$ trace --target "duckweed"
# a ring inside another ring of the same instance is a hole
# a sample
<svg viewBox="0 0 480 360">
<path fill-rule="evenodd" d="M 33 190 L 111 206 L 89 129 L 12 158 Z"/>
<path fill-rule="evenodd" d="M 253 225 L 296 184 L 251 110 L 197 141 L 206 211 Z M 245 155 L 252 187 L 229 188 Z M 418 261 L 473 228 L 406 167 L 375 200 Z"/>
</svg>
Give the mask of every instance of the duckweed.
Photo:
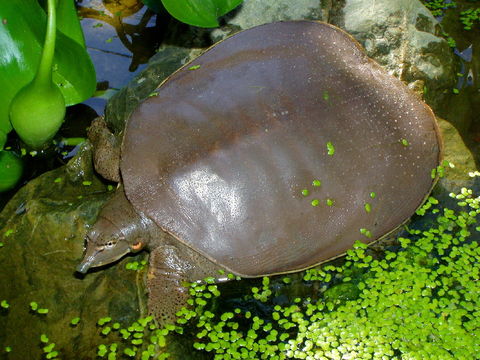
<svg viewBox="0 0 480 360">
<path fill-rule="evenodd" d="M 147 265 L 147 261 L 145 260 L 143 260 L 139 262 L 137 261 L 130 262 L 125 265 L 125 267 L 127 270 L 131 270 L 138 271 L 145 269 Z"/>
<path fill-rule="evenodd" d="M 474 23 L 480 23 L 480 8 L 470 8 L 460 13 L 460 20 L 465 30 L 471 30 L 473 27 Z"/>
<path fill-rule="evenodd" d="M 326 101 L 328 101 L 330 96 L 329 97 L 329 93 L 326 89 L 324 92 L 323 90 L 323 99 Z"/>
<path fill-rule="evenodd" d="M 335 149 L 332 143 L 331 142 L 327 142 L 327 152 L 329 156 L 334 155 L 335 151 Z"/>
<path fill-rule="evenodd" d="M 2 300 L 0 303 L 0 307 L 4 309 L 8 309 L 10 306 L 10 305 L 7 300 Z"/>
<path fill-rule="evenodd" d="M 373 237 L 372 236 L 371 232 L 368 230 L 364 228 L 361 228 L 360 231 L 361 234 L 369 238 Z"/>
<path fill-rule="evenodd" d="M 321 181 L 317 179 L 316 179 L 312 181 L 312 185 L 315 187 L 317 187 L 321 186 Z"/>
<path fill-rule="evenodd" d="M 378 254 L 359 241 L 348 251 L 342 262 L 329 263 L 304 271 L 300 281 L 285 276 L 257 279 L 240 305 L 218 307 L 221 287 L 211 278 L 189 284 L 189 307 L 183 308 L 177 313 L 179 323 L 158 329 L 151 317 L 142 318 L 121 329 L 119 322 L 109 326 L 111 318 L 102 318 L 96 323 L 104 329 L 111 327 L 104 340 L 116 333 L 121 339 L 121 343 L 105 344 L 98 347 L 98 357 L 118 358 L 165 359 L 170 355 L 165 351 L 167 335 L 186 333 L 192 335 L 192 350 L 211 354 L 214 359 L 422 359 L 470 359 L 472 355 L 480 352 L 480 319 L 477 312 L 480 302 L 480 285 L 478 278 L 480 271 L 480 247 L 477 241 L 480 230 L 477 220 L 480 210 L 480 198 L 469 189 L 463 188 L 457 193 L 451 193 L 450 197 L 458 203 L 454 210 L 446 207 L 431 195 L 418 211 L 416 221 L 398 236 L 396 245 Z M 312 288 L 310 297 L 290 297 L 280 290 L 298 284 Z M 372 236 L 369 230 L 361 229 L 359 235 Z M 238 279 L 234 274 L 228 274 L 229 280 Z M 373 191 L 369 196 L 373 199 L 377 196 Z"/>
<path fill-rule="evenodd" d="M 302 189 L 301 194 L 304 196 L 308 196 L 309 194 L 309 193 L 308 189 Z"/>
<path fill-rule="evenodd" d="M 364 207 L 366 212 L 369 213 L 371 212 L 371 204 L 369 203 L 365 203 Z"/>
<path fill-rule="evenodd" d="M 311 205 L 315 207 L 319 205 L 319 201 L 318 199 L 314 199 L 311 201 Z"/>
<path fill-rule="evenodd" d="M 195 65 L 191 66 L 187 69 L 190 70 L 196 70 L 200 68 L 202 66 L 200 65 Z"/>
<path fill-rule="evenodd" d="M 48 343 L 49 341 L 49 339 L 46 334 L 41 334 L 40 339 L 41 342 L 44 343 Z"/>
<path fill-rule="evenodd" d="M 358 242 L 347 252 L 342 265 L 327 264 L 304 272 L 303 282 L 319 289 L 311 298 L 294 298 L 287 301 L 277 291 L 279 286 L 290 286 L 267 278 L 262 279 L 262 285 L 252 287 L 252 296 L 267 306 L 260 312 L 250 303 L 234 310 L 215 314 L 207 310 L 212 297 L 205 297 L 206 302 L 194 305 L 192 310 L 184 310 L 178 316 L 191 315 L 186 322 L 194 323 L 197 330 L 193 348 L 199 351 L 211 353 L 215 359 L 418 359 L 425 358 L 448 359 L 468 359 L 474 354 L 480 352 L 480 342 L 477 335 L 480 330 L 480 320 L 476 310 L 480 304 L 480 285 L 477 278 L 480 271 L 478 233 L 477 217 L 480 212 L 480 197 L 476 197 L 471 190 L 463 188 L 458 194 L 449 194 L 458 202 L 455 210 L 444 207 L 437 199 L 430 197 L 418 212 L 420 216 L 412 227 L 408 228 L 399 236 L 397 250 L 385 250 L 381 256 L 373 254 L 366 244 Z M 190 293 L 198 297 L 207 288 L 198 289 Z M 361 229 L 364 235 L 371 233 L 366 229 Z M 338 288 L 336 296 L 329 295 Z"/>
<path fill-rule="evenodd" d="M 442 16 L 444 15 L 444 11 L 450 8 L 452 8 L 456 7 L 456 3 L 454 1 L 444 0 L 424 0 L 424 3 L 427 8 L 431 11 L 432 15 L 437 17 Z"/>
</svg>

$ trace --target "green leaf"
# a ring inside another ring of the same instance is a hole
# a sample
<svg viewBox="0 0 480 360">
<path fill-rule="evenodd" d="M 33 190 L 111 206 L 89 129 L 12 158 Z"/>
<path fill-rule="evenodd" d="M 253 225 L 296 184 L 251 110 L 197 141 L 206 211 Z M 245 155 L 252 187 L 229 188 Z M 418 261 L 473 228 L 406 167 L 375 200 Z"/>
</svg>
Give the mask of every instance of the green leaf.
<svg viewBox="0 0 480 360">
<path fill-rule="evenodd" d="M 86 48 L 84 35 L 82 30 L 75 6 L 74 0 L 62 0 L 57 2 L 57 29 L 67 36 L 71 39 L 78 43 L 82 48 Z"/>
<path fill-rule="evenodd" d="M 0 151 L 0 192 L 4 192 L 13 188 L 21 178 L 23 170 L 23 161 L 12 152 L 6 151 Z"/>
<path fill-rule="evenodd" d="M 242 0 L 161 0 L 161 1 L 166 10 L 176 19 L 190 25 L 207 28 L 220 26 L 219 25 L 217 18 L 226 14 L 241 4 Z M 148 5 L 159 2 L 160 0 L 143 0 Z M 156 4 L 151 6 L 154 8 Z"/>
<path fill-rule="evenodd" d="M 0 41 L 2 48 L 0 55 L 0 141 L 2 137 L 1 133 L 6 134 L 12 129 L 9 119 L 9 110 L 10 102 L 17 92 L 33 79 L 39 65 L 46 27 L 46 14 L 36 0 L 9 0 L 0 6 Z M 91 96 L 95 89 L 96 83 L 94 67 L 87 52 L 78 42 L 58 31 L 55 50 L 53 80 L 59 88 L 65 98 L 66 105 L 72 105 L 80 102 Z"/>
</svg>

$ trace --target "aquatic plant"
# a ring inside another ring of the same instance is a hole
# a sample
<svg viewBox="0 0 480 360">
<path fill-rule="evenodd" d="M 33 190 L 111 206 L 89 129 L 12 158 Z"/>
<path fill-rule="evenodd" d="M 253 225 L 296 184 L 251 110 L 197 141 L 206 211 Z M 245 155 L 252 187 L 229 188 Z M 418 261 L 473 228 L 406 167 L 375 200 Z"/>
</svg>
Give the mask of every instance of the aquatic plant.
<svg viewBox="0 0 480 360">
<path fill-rule="evenodd" d="M 23 170 L 23 163 L 21 159 L 13 152 L 4 150 L 5 151 L 0 151 L 0 192 L 4 192 L 13 188 L 21 178 Z"/>
<path fill-rule="evenodd" d="M 65 114 L 65 102 L 62 94 L 57 85 L 53 83 L 52 76 L 53 57 L 55 49 L 56 29 L 56 7 L 55 0 L 48 0 L 48 16 L 47 29 L 40 63 L 34 79 L 19 91 L 12 100 L 10 107 L 10 117 L 12 125 L 19 136 L 25 143 L 34 148 L 38 148 L 42 146 L 54 136 L 62 124 Z"/>
<path fill-rule="evenodd" d="M 451 0 L 452 1 L 446 0 L 424 0 L 423 2 L 426 7 L 431 11 L 432 15 L 436 17 L 443 16 L 445 10 L 456 7 L 456 5 L 455 1 Z"/>
<path fill-rule="evenodd" d="M 0 26 L 0 34 L 3 50 L 0 55 L 0 151 L 2 151 L 13 124 L 23 141 L 34 148 L 40 147 L 55 134 L 63 120 L 66 105 L 72 105 L 83 101 L 93 93 L 96 85 L 95 72 L 89 56 L 86 51 L 83 36 L 77 16 L 73 0 L 59 1 L 56 10 L 58 14 L 58 22 L 53 15 L 47 20 L 45 12 L 40 6 L 37 0 L 11 0 L 1 5 L 0 12 L 3 26 Z M 21 177 L 22 161 L 12 153 L 0 153 L 0 192 L 12 189 Z M 54 2 L 49 1 L 50 15 L 55 9 Z M 43 53 L 42 48 L 43 34 L 47 34 L 45 38 Z M 58 45 L 54 54 L 55 41 Z"/>
<path fill-rule="evenodd" d="M 480 8 L 470 8 L 460 13 L 460 21 L 461 21 L 463 25 L 465 30 L 471 30 L 473 27 L 474 23 L 480 23 Z"/>
<path fill-rule="evenodd" d="M 144 3 L 155 11 L 159 12 L 162 7 L 171 15 L 176 19 L 187 24 L 201 27 L 210 28 L 219 26 L 218 18 L 226 14 L 241 4 L 243 0 L 141 0 Z M 196 68 L 191 68 L 192 71 L 201 66 L 197 66 Z"/>
<path fill-rule="evenodd" d="M 168 336 L 175 334 L 192 337 L 192 347 L 197 351 L 209 353 L 216 359 L 399 359 L 435 358 L 440 359 L 467 359 L 480 351 L 480 320 L 477 313 L 480 302 L 479 224 L 477 219 L 480 212 L 480 197 L 464 187 L 458 194 L 449 194 L 456 204 L 453 210 L 431 196 L 419 210 L 413 225 L 409 226 L 398 236 L 396 243 L 380 253 L 373 251 L 359 240 L 341 262 L 329 263 L 303 272 L 301 279 L 284 275 L 256 280 L 244 293 L 242 301 L 221 298 L 222 285 L 216 285 L 213 277 L 189 285 L 189 307 L 179 311 L 177 324 L 159 328 L 151 317 L 142 318 L 123 328 L 109 317 L 102 318 L 97 322 L 99 333 L 105 340 L 98 348 L 97 355 L 101 358 L 115 359 L 122 356 L 139 359 L 168 358 Z M 291 286 L 310 288 L 310 297 L 292 296 Z M 470 176 L 480 176 L 479 172 L 471 172 Z M 229 279 L 240 279 L 229 273 Z M 435 170 L 443 175 L 444 168 Z"/>
<path fill-rule="evenodd" d="M 305 285 L 318 283 L 324 291 L 309 298 L 293 298 L 287 303 L 281 301 L 278 281 L 274 288 L 265 277 L 262 288 L 252 287 L 252 295 L 245 296 L 246 304 L 223 313 L 210 312 L 211 300 L 197 301 L 202 291 L 194 291 L 194 310 L 182 310 L 180 323 L 195 323 L 195 340 L 193 345 L 195 349 L 212 353 L 217 359 L 288 359 L 322 359 L 359 358 L 380 359 L 407 358 L 413 359 L 432 357 L 446 359 L 469 358 L 470 354 L 480 352 L 480 342 L 476 335 L 480 330 L 480 321 L 476 315 L 480 300 L 478 278 L 480 272 L 478 236 L 477 216 L 480 212 L 480 197 L 476 197 L 471 190 L 464 189 L 458 194 L 450 194 L 457 202 L 458 208 L 454 210 L 443 206 L 431 196 L 417 214 L 424 219 L 417 219 L 415 227 L 409 228 L 398 239 L 398 249 L 385 251 L 381 257 L 375 257 L 363 243 L 359 242 L 347 253 L 344 264 L 340 266 L 328 264 L 305 272 L 303 279 Z M 261 313 L 248 301 L 249 296 L 264 302 L 268 310 Z M 219 292 L 203 288 L 204 292 L 214 298 Z"/>
<path fill-rule="evenodd" d="M 14 96 L 21 102 L 16 94 L 20 91 L 25 92 L 25 96 L 34 98 L 35 94 L 28 95 L 27 89 L 35 83 L 39 86 L 38 91 L 57 98 L 59 93 L 51 89 L 57 87 L 63 96 L 64 102 L 67 106 L 81 102 L 90 96 L 94 92 L 96 84 L 95 71 L 85 47 L 83 36 L 77 16 L 73 0 L 60 1 L 56 9 L 54 2 L 49 3 L 49 9 L 58 12 L 58 17 L 51 16 L 48 20 L 45 12 L 40 6 L 37 0 L 12 0 L 4 3 L 0 9 L 0 14 L 4 26 L 0 27 L 0 36 L 4 39 L 2 46 L 9 51 L 3 51 L 0 57 L 0 120 L 0 139 L 5 140 L 5 136 L 12 128 L 10 117 L 11 103 Z M 38 107 L 48 107 L 44 103 L 53 101 L 47 97 L 43 97 L 43 102 L 38 99 L 31 102 L 27 112 L 28 119 L 22 121 L 16 118 L 22 114 L 13 115 L 13 121 L 22 123 L 21 127 L 28 127 L 24 121 L 38 117 L 35 113 Z M 45 127 L 53 127 L 49 123 L 49 116 L 54 114 L 47 114 L 37 120 L 46 122 Z M 38 147 L 39 140 L 35 139 L 25 138 L 26 142 Z M 42 54 L 43 43 L 46 47 Z M 35 124 L 30 127 L 42 127 Z M 2 141 L 0 148 L 4 145 Z"/>
</svg>

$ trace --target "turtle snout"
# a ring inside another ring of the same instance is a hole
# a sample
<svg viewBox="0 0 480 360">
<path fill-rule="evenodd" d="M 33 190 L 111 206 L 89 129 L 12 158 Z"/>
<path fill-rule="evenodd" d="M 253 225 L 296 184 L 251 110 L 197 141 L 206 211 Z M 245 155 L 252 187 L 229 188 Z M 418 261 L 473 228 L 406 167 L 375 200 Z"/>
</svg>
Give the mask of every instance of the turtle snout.
<svg viewBox="0 0 480 360">
<path fill-rule="evenodd" d="M 100 251 L 99 249 L 90 247 L 91 246 L 87 246 L 87 249 L 83 259 L 81 263 L 77 266 L 76 271 L 83 274 L 87 273 L 92 264 L 95 260 L 97 255 Z"/>
<path fill-rule="evenodd" d="M 90 268 L 90 264 L 88 262 L 84 261 L 83 261 L 77 266 L 76 271 L 83 274 L 86 274 L 89 268 Z"/>
</svg>

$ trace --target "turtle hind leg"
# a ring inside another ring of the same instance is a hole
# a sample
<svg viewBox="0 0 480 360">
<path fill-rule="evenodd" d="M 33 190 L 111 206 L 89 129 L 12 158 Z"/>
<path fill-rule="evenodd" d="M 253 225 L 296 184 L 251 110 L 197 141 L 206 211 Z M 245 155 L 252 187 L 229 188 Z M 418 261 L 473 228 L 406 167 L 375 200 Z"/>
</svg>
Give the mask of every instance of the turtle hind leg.
<svg viewBox="0 0 480 360">
<path fill-rule="evenodd" d="M 120 160 L 120 142 L 114 134 L 110 132 L 102 116 L 94 120 L 91 124 L 88 131 L 88 137 L 94 148 L 94 162 L 95 170 L 104 178 L 116 182 L 120 182 L 119 162 Z"/>
<path fill-rule="evenodd" d="M 189 283 L 205 279 L 207 277 L 218 276 L 219 266 L 185 246 L 165 245 L 156 248 L 151 252 L 147 277 L 147 287 L 149 292 L 148 303 L 149 313 L 154 316 L 161 325 L 171 324 L 175 323 L 177 318 L 175 314 L 183 307 L 188 306 L 187 301 L 189 298 L 189 290 L 185 285 Z"/>
</svg>

